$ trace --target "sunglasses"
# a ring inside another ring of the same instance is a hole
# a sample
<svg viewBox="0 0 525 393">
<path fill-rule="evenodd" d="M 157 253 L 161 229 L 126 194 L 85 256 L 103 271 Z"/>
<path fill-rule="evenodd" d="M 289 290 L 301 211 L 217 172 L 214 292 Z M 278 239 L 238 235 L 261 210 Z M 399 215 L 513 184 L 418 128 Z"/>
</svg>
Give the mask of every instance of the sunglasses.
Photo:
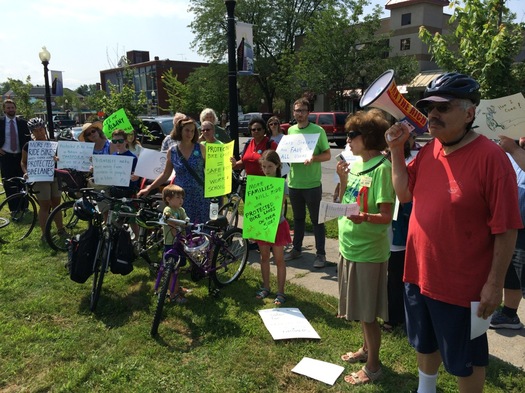
<svg viewBox="0 0 525 393">
<path fill-rule="evenodd" d="M 279 123 L 273 122 L 274 123 L 269 123 L 269 126 L 274 126 L 279 125 Z"/>
<path fill-rule="evenodd" d="M 424 108 L 424 110 L 427 114 L 431 112 L 435 109 L 440 113 L 447 113 L 454 107 L 459 105 L 453 105 L 450 103 L 431 103 Z"/>
<path fill-rule="evenodd" d="M 94 134 L 98 134 L 98 131 L 96 130 L 88 131 L 90 130 L 86 131 L 85 130 L 84 134 L 87 138 L 88 137 Z"/>
<path fill-rule="evenodd" d="M 114 144 L 121 144 L 125 142 L 125 140 L 123 139 L 112 139 L 111 143 L 112 142 Z"/>
<path fill-rule="evenodd" d="M 264 129 L 260 127 L 256 127 L 258 128 L 251 128 L 251 131 L 258 131 L 256 132 L 261 131 Z"/>
<path fill-rule="evenodd" d="M 363 134 L 359 131 L 351 131 L 347 134 L 347 138 L 352 140 L 353 139 L 354 139 L 359 136 Z"/>
</svg>

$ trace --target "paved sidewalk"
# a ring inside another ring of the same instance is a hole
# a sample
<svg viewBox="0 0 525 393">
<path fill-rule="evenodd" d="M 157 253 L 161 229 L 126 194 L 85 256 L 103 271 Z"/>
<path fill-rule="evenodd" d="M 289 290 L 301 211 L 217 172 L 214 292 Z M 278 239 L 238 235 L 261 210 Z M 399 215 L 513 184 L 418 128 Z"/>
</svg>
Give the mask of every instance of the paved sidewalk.
<svg viewBox="0 0 525 393">
<path fill-rule="evenodd" d="M 312 233 L 307 233 L 304 238 L 302 254 L 301 258 L 287 262 L 287 281 L 296 284 L 301 285 L 312 291 L 315 291 L 338 297 L 336 264 L 338 260 L 338 241 L 335 239 L 326 239 L 326 243 L 327 261 L 332 263 L 327 264 L 327 267 L 320 269 L 313 268 L 313 261 L 315 257 L 314 237 Z M 502 329 L 495 330 L 489 329 L 488 334 L 490 354 L 525 371 L 525 329 L 518 330 Z M 258 269 L 259 253 L 255 251 L 250 251 L 249 259 L 249 263 Z M 525 301 L 521 301 L 518 313 L 521 321 L 525 323 Z M 276 275 L 276 266 L 271 262 L 271 272 Z M 334 316 L 338 310 L 334 308 Z"/>
</svg>

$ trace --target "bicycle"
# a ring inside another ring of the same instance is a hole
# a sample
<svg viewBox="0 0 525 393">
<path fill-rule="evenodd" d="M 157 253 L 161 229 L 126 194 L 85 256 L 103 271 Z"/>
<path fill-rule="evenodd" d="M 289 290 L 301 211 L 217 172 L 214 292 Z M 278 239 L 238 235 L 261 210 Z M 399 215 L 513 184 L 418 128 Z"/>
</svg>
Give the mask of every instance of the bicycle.
<svg viewBox="0 0 525 393">
<path fill-rule="evenodd" d="M 240 174 L 233 170 L 232 175 L 232 192 L 228 196 L 226 203 L 219 208 L 218 214 L 226 218 L 230 227 L 238 227 L 239 219 L 239 210 L 240 202 L 244 200 L 246 189 L 246 185 L 247 177 Z M 284 199 L 283 213 L 286 218 L 288 205 L 287 198 Z"/>
<path fill-rule="evenodd" d="M 33 230 L 37 222 L 38 216 L 38 212 L 37 207 L 39 203 L 36 197 L 36 193 L 33 189 L 33 183 L 27 182 L 27 180 L 21 177 L 16 177 L 6 180 L 6 187 L 11 187 L 16 188 L 20 191 L 11 195 L 0 203 L 0 237 L 3 242 L 21 241 L 29 236 Z"/>
<path fill-rule="evenodd" d="M 51 211 L 45 225 L 44 236 L 47 242 L 52 249 L 56 251 L 68 251 L 68 240 L 79 234 L 87 229 L 87 224 L 76 216 L 73 211 L 74 203 L 81 194 L 79 191 L 87 185 L 87 181 L 88 173 L 77 171 L 73 169 L 55 169 L 55 175 L 58 179 L 59 183 L 59 189 L 63 191 L 62 195 L 64 201 Z M 57 228 L 55 221 L 58 215 L 62 216 L 63 228 Z"/>
<path fill-rule="evenodd" d="M 131 217 L 135 217 L 135 213 L 131 205 L 141 200 L 126 198 L 114 198 L 106 195 L 102 192 L 98 192 L 88 188 L 79 190 L 82 194 L 81 202 L 77 201 L 75 207 L 75 214 L 82 220 L 87 220 L 90 226 L 94 226 L 98 232 L 99 239 L 93 265 L 93 281 L 90 296 L 90 309 L 93 313 L 97 306 L 100 296 L 105 275 L 110 268 L 112 259 L 116 257 L 115 252 L 119 235 L 121 230 L 131 231 L 127 223 Z M 103 201 L 109 203 L 109 208 L 107 214 L 100 211 L 97 204 Z"/>
<path fill-rule="evenodd" d="M 162 216 L 159 199 L 163 198 L 159 195 L 141 197 L 141 206 L 135 217 L 135 221 L 139 228 L 138 235 L 134 243 L 134 250 L 136 255 L 141 257 L 147 262 L 151 269 L 156 271 L 159 264 L 153 261 L 150 255 L 152 251 L 156 256 L 162 250 L 164 240 L 162 226 L 156 223 Z"/>
<path fill-rule="evenodd" d="M 242 231 L 237 228 L 229 228 L 228 223 L 225 217 L 220 217 L 203 224 L 196 224 L 185 221 L 170 218 L 165 222 L 159 222 L 163 225 L 172 224 L 182 229 L 176 235 L 172 248 L 165 252 L 155 281 L 154 290 L 157 297 L 157 303 L 150 333 L 153 337 L 157 335 L 162 316 L 164 306 L 168 292 L 173 297 L 180 270 L 188 261 L 188 269 L 191 274 L 191 278 L 195 281 L 208 277 L 208 289 L 210 294 L 217 295 L 219 289 L 236 281 L 241 275 L 247 263 L 248 253 L 248 247 L 247 240 L 242 237 Z M 212 290 L 212 281 L 216 286 Z"/>
</svg>

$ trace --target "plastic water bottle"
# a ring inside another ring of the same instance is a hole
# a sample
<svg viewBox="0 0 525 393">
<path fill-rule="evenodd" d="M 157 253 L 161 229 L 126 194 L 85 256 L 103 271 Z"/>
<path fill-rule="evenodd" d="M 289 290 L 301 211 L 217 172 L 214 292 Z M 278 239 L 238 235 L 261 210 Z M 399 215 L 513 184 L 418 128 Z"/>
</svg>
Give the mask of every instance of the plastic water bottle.
<svg viewBox="0 0 525 393">
<path fill-rule="evenodd" d="M 218 203 L 218 199 L 216 198 L 212 198 L 210 205 L 210 211 L 209 216 L 210 220 L 216 220 L 218 217 L 218 212 L 219 208 Z"/>
</svg>

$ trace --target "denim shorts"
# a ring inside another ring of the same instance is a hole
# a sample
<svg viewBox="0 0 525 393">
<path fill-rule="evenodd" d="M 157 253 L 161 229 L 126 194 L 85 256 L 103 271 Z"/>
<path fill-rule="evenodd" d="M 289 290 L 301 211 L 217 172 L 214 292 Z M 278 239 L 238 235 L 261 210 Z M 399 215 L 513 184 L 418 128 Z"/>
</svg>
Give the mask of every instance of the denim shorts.
<svg viewBox="0 0 525 393">
<path fill-rule="evenodd" d="M 470 320 L 471 314 L 469 308 L 454 305 L 435 300 L 421 294 L 418 285 L 405 283 L 405 305 L 407 317 L 407 331 L 410 344 L 421 354 L 432 354 L 439 349 L 446 372 L 459 377 L 469 377 L 473 371 L 473 366 L 484 367 L 488 366 L 488 342 L 486 333 L 472 340 L 470 338 L 471 325 Z"/>
</svg>

